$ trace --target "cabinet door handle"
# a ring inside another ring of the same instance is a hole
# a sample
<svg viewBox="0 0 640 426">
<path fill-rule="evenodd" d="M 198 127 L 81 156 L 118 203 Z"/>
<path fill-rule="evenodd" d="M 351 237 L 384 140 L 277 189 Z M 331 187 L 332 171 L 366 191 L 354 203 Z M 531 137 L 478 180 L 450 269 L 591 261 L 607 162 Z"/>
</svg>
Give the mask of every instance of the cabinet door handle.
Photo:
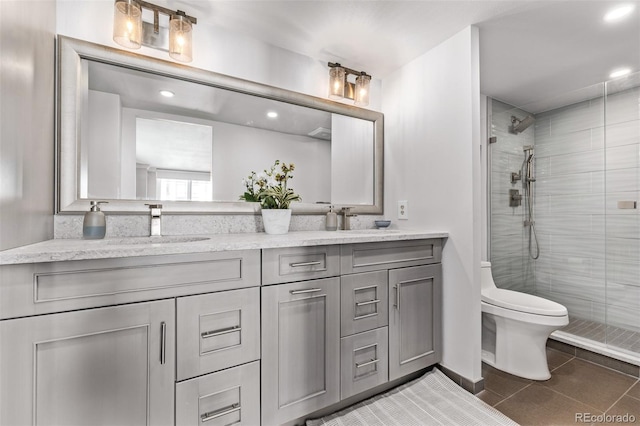
<svg viewBox="0 0 640 426">
<path fill-rule="evenodd" d="M 358 302 L 354 305 L 356 305 L 356 307 L 365 306 L 367 305 L 380 303 L 382 301 L 379 299 L 374 299 L 376 300 L 372 300 L 363 302 Z"/>
<path fill-rule="evenodd" d="M 201 338 L 205 339 L 222 335 L 235 332 L 239 332 L 243 329 L 239 326 L 233 326 L 227 328 L 211 331 L 209 331 L 201 333 Z"/>
<path fill-rule="evenodd" d="M 161 326 L 161 333 L 160 354 L 160 362 L 161 364 L 165 364 L 166 360 L 166 323 L 162 321 Z"/>
<path fill-rule="evenodd" d="M 377 359 L 371 359 L 370 361 L 362 363 L 357 363 L 355 364 L 356 368 L 360 368 L 375 364 L 379 362 L 379 359 L 375 358 Z"/>
<path fill-rule="evenodd" d="M 290 290 L 290 294 L 293 295 L 302 294 L 319 292 L 323 290 L 320 288 L 311 288 L 313 289 L 297 290 Z"/>
<path fill-rule="evenodd" d="M 319 265 L 323 263 L 320 261 L 309 261 L 311 262 L 307 262 L 291 263 L 288 265 L 291 267 L 295 267 L 312 266 Z"/>
<path fill-rule="evenodd" d="M 201 415 L 201 421 L 206 422 L 223 416 L 231 413 L 236 412 L 241 410 L 241 405 L 236 403 L 224 408 L 206 413 Z"/>
<path fill-rule="evenodd" d="M 400 289 L 401 283 L 398 283 L 395 287 L 394 285 L 395 293 L 395 301 L 394 306 L 399 312 L 400 310 Z"/>
</svg>

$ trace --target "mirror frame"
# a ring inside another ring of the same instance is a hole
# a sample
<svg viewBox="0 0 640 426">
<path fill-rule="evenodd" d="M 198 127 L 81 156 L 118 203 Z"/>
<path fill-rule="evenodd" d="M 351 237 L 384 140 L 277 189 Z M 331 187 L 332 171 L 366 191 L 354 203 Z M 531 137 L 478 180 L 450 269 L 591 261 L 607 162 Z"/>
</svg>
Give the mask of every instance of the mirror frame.
<svg viewBox="0 0 640 426">
<path fill-rule="evenodd" d="M 58 71 L 57 92 L 56 195 L 56 214 L 84 213 L 89 210 L 89 199 L 81 199 L 79 195 L 80 169 L 79 146 L 79 136 L 82 123 L 82 116 L 79 107 L 82 103 L 80 87 L 83 78 L 81 61 L 85 59 L 107 63 L 202 84 L 251 95 L 371 121 L 374 126 L 374 203 L 370 205 L 335 204 L 335 208 L 352 205 L 354 214 L 383 214 L 383 113 L 352 106 L 308 95 L 158 59 L 126 51 L 58 35 L 57 67 Z M 163 212 L 173 214 L 259 214 L 260 204 L 241 201 L 211 201 L 123 200 L 105 199 L 110 203 L 104 205 L 103 211 L 115 213 L 148 213 L 148 208 L 144 203 L 163 203 Z M 292 214 L 322 214 L 328 211 L 328 204 L 292 203 Z"/>
</svg>

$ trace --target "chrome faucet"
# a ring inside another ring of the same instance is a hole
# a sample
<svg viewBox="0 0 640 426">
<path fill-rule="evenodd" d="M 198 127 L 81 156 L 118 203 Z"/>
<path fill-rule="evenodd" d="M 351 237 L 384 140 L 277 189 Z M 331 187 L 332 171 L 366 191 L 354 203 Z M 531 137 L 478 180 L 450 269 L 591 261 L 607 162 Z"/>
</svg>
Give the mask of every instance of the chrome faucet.
<svg viewBox="0 0 640 426">
<path fill-rule="evenodd" d="M 150 210 L 150 236 L 161 236 L 161 214 L 162 204 L 146 204 Z"/>
<path fill-rule="evenodd" d="M 342 229 L 345 230 L 349 230 L 351 229 L 350 218 L 358 215 L 351 213 L 351 211 L 352 207 L 343 207 L 340 212 L 343 217 L 342 224 Z"/>
</svg>

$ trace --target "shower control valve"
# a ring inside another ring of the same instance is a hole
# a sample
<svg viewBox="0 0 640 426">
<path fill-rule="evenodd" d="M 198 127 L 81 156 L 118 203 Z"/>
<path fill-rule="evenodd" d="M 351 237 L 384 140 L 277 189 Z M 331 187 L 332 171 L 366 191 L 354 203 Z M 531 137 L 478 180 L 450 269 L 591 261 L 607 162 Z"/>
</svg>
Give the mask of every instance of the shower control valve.
<svg viewBox="0 0 640 426">
<path fill-rule="evenodd" d="M 522 179 L 521 174 L 521 172 L 511 172 L 511 183 L 514 184 Z"/>
<path fill-rule="evenodd" d="M 523 196 L 520 194 L 518 189 L 510 189 L 509 192 L 509 206 L 512 207 L 520 207 Z"/>
</svg>

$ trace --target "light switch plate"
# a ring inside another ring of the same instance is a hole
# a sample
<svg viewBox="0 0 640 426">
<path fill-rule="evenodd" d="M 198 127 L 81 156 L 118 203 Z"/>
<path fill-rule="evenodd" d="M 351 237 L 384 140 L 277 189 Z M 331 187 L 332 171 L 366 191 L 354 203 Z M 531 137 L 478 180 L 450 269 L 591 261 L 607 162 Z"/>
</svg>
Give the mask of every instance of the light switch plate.
<svg viewBox="0 0 640 426">
<path fill-rule="evenodd" d="M 397 216 L 399 220 L 406 220 L 409 218 L 408 215 L 408 201 L 406 200 L 402 200 L 398 201 L 398 212 Z"/>
</svg>

